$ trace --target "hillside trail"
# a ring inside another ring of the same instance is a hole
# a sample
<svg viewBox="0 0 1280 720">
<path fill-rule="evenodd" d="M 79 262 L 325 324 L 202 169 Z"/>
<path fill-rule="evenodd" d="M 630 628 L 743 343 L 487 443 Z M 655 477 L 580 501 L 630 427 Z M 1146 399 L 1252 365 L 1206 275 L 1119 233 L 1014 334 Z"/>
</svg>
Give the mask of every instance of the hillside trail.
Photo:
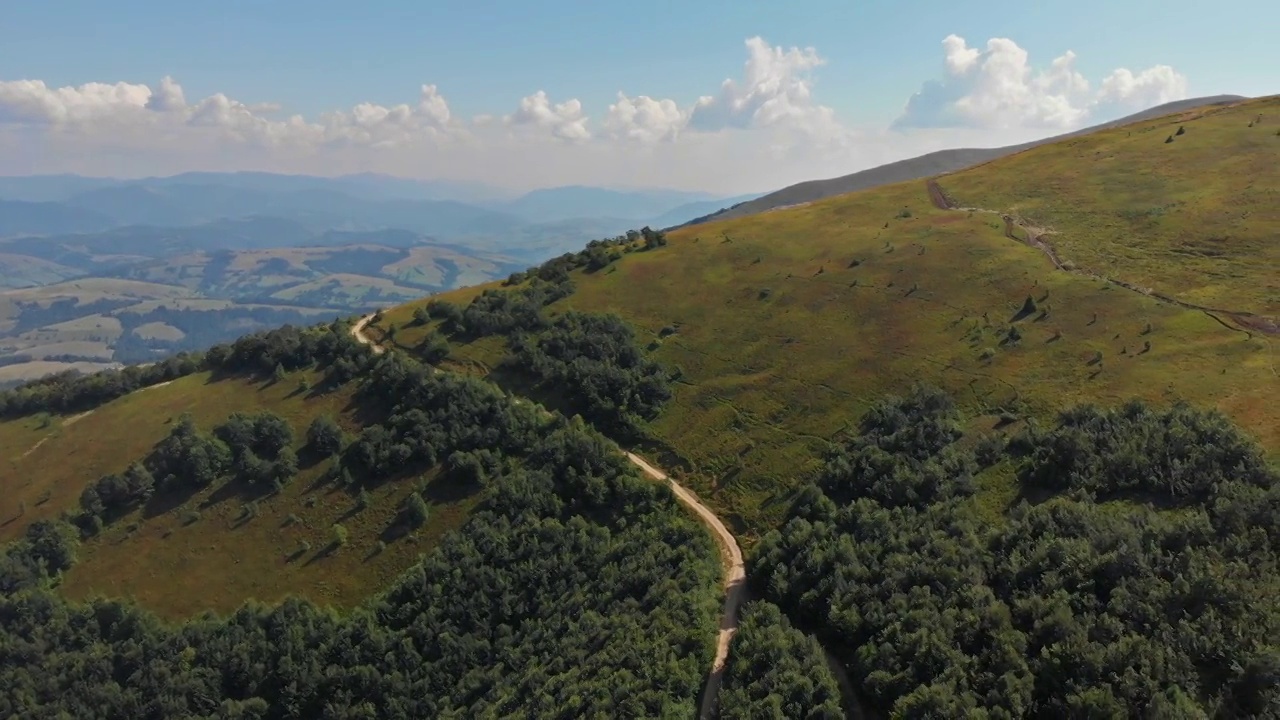
<svg viewBox="0 0 1280 720">
<path fill-rule="evenodd" d="M 723 521 L 691 491 L 633 452 L 623 450 L 627 459 L 652 479 L 667 482 L 679 501 L 691 509 L 701 522 L 707 526 L 717 541 L 725 568 L 725 599 L 723 603 L 715 656 L 703 690 L 699 713 L 700 720 L 712 719 L 719 688 L 722 682 L 732 638 L 738 629 L 740 608 L 746 596 L 745 567 L 740 546 Z M 352 329 L 352 334 L 358 342 L 369 345 L 375 354 L 382 354 L 387 349 L 374 341 L 363 331 L 374 315 L 367 315 L 359 319 Z"/>
<path fill-rule="evenodd" d="M 1143 288 L 1129 282 L 1075 267 L 1063 261 L 1051 245 L 1043 240 L 1044 236 L 1053 234 L 1053 231 L 1033 225 L 1025 219 L 1000 211 L 982 208 L 957 206 L 946 194 L 935 178 L 925 181 L 931 203 L 938 209 L 999 215 L 1005 224 L 1004 233 L 1006 237 L 1039 250 L 1046 256 L 1057 269 L 1104 282 L 1187 309 L 1203 312 L 1211 318 L 1229 329 L 1246 333 L 1251 338 L 1255 332 L 1265 336 L 1280 336 L 1280 320 L 1248 312 L 1209 307 L 1184 301 L 1148 288 Z M 1014 227 L 1019 227 L 1026 233 L 1026 239 L 1020 238 L 1014 233 Z M 1224 321 L 1225 316 L 1231 323 Z"/>
</svg>

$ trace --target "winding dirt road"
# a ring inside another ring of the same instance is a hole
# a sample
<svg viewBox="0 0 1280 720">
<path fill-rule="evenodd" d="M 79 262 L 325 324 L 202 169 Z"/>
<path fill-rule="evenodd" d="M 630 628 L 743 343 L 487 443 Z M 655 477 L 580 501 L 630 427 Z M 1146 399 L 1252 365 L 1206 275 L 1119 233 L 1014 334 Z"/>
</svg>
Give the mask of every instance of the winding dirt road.
<svg viewBox="0 0 1280 720">
<path fill-rule="evenodd" d="M 926 180 L 926 187 L 932 204 L 938 209 L 999 215 L 1005 224 L 1004 236 L 1042 251 L 1057 269 L 1106 282 L 1131 291 L 1188 309 L 1202 312 L 1229 329 L 1244 332 L 1252 338 L 1254 331 L 1264 335 L 1280 335 L 1280 319 L 1259 315 L 1246 311 L 1238 311 L 1195 304 L 1119 279 L 1067 265 L 1057 254 L 1053 247 L 1042 239 L 1051 232 L 1033 225 L 1024 219 L 1002 212 L 990 209 L 958 206 L 946 193 L 935 179 Z M 1026 233 L 1026 239 L 1020 238 L 1014 233 L 1014 227 L 1019 227 Z M 1223 321 L 1223 317 L 1228 318 L 1235 326 Z"/>
<path fill-rule="evenodd" d="M 384 347 L 374 342 L 364 333 L 364 329 L 371 321 L 374 316 L 371 314 L 360 318 L 352 328 L 352 334 L 359 343 L 369 345 L 375 354 L 381 354 L 385 351 Z"/>
<path fill-rule="evenodd" d="M 678 499 L 693 511 L 712 532 L 720 547 L 725 569 L 725 595 L 715 658 L 703 692 L 699 717 L 705 719 L 711 718 L 723 677 L 731 641 L 738 628 L 739 610 L 746 594 L 745 569 L 742 552 L 733 535 L 719 518 L 708 508 L 700 502 L 697 496 L 634 453 L 626 451 L 627 458 L 651 478 L 667 482 Z"/>
<path fill-rule="evenodd" d="M 727 661 L 730 644 L 739 624 L 739 610 L 746 596 L 745 567 L 742 552 L 735 538 L 722 521 L 689 490 L 631 451 L 624 451 L 626 458 L 653 479 L 667 482 L 679 501 L 685 505 L 710 529 L 720 549 L 725 569 L 725 599 L 723 604 L 715 657 L 703 690 L 699 713 L 700 720 L 708 720 L 712 717 Z M 387 349 L 374 341 L 363 331 L 374 315 L 368 315 L 359 319 L 352 329 L 352 334 L 358 342 L 369 345 L 375 354 L 382 354 Z"/>
</svg>

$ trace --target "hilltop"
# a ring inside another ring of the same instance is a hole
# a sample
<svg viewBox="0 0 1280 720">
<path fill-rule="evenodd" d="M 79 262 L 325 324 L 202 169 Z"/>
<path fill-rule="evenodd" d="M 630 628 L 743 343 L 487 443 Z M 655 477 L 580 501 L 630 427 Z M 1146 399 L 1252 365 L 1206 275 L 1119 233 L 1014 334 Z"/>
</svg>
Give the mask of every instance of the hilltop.
<svg viewBox="0 0 1280 720">
<path fill-rule="evenodd" d="M 1032 148 L 1074 137 L 1089 135 L 1099 131 L 1196 108 L 1229 104 L 1245 100 L 1243 96 L 1220 95 L 1170 102 L 1115 120 L 1071 132 L 1021 144 L 994 148 L 960 148 L 943 150 L 829 179 L 804 181 L 686 222 L 690 225 L 716 220 L 726 220 L 876 187 L 950 172 L 987 162 Z"/>
<path fill-rule="evenodd" d="M 574 293 L 549 305 L 551 313 L 580 309 L 615 313 L 642 332 L 657 360 L 679 370 L 671 407 L 651 425 L 651 442 L 665 449 L 664 465 L 680 470 L 749 537 L 772 527 L 797 485 L 818 470 L 826 442 L 882 396 L 924 380 L 950 391 L 978 429 L 1016 429 L 1029 419 L 1049 421 L 1062 406 L 1085 401 L 1113 405 L 1136 397 L 1163 406 L 1178 400 L 1223 410 L 1274 454 L 1280 449 L 1280 387 L 1275 368 L 1273 247 L 1265 244 L 1280 222 L 1260 196 L 1280 186 L 1280 139 L 1275 133 L 1280 101 L 1269 98 L 1156 118 L 1046 145 L 936 180 L 949 199 L 981 209 L 959 210 L 936 207 L 929 182 L 904 182 L 767 213 L 687 227 L 668 233 L 663 252 L 623 252 L 607 263 L 573 271 Z M 1227 252 L 1195 260 L 1214 269 L 1214 290 L 1188 271 L 1172 238 L 1223 233 L 1213 213 L 1244 205 Z M 505 379 L 500 340 L 456 338 L 445 366 Z M 438 324 L 414 325 L 415 303 L 386 313 L 370 332 L 396 327 L 394 342 L 413 350 Z M 1014 497 L 1007 478 L 987 478 L 994 508 Z M 488 286 L 445 293 L 439 299 L 465 306 Z M 1145 248 L 1131 262 L 1100 262 L 1122 248 Z M 1072 270 L 1059 270 L 1041 249 L 1050 246 L 1070 260 Z M 1125 193 L 1098 189 L 1111 178 L 1132 177 Z M 1162 297 L 1229 309 L 1225 314 L 1179 305 Z M 1096 229 L 1103 223 L 1128 223 L 1107 236 Z M 1037 213 L 1049 202 L 1062 204 L 1043 220 Z M 1090 169 L 1102 161 L 1115 170 L 1109 176 Z M 1173 206 L 1153 220 L 1152 207 Z M 1144 233 L 1154 221 L 1163 232 Z"/>
</svg>

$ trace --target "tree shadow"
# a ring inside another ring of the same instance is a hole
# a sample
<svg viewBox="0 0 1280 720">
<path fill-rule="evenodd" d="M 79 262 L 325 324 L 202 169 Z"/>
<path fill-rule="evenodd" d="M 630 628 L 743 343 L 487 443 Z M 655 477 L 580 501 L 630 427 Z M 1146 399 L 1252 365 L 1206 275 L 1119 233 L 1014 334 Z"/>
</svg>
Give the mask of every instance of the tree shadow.
<svg viewBox="0 0 1280 720">
<path fill-rule="evenodd" d="M 153 494 L 144 504 L 142 510 L 143 519 L 150 519 L 175 510 L 192 499 L 203 488 L 178 488 Z M 208 507 L 202 503 L 201 508 Z"/>
<path fill-rule="evenodd" d="M 330 541 L 325 547 L 318 551 L 308 559 L 304 565 L 306 567 L 329 557 L 336 553 L 339 547 L 337 541 Z"/>
</svg>

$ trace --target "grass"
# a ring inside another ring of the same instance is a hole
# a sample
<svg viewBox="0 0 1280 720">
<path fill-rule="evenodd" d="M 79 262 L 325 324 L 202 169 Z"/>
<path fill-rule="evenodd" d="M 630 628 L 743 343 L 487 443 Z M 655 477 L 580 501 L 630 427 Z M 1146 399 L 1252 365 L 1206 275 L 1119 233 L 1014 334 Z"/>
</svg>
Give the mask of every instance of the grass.
<svg viewBox="0 0 1280 720">
<path fill-rule="evenodd" d="M 1066 258 L 1087 269 L 1160 290 L 1189 303 L 1280 317 L 1280 242 L 1280 152 L 1280 95 L 1222 108 L 1206 108 L 1041 147 L 941 178 L 941 183 L 958 204 L 1017 213 L 1057 232 L 1046 239 Z M 1164 140 L 1181 126 L 1187 131 L 1168 144 Z M 1259 113 L 1270 120 L 1254 127 L 1249 124 Z"/>
<path fill-rule="evenodd" d="M 936 210 L 922 183 L 914 180 L 793 208 L 674 231 L 667 248 L 624 255 L 614 269 L 574 276 L 577 292 L 551 308 L 616 312 L 634 325 L 647 346 L 669 324 L 680 328 L 652 352 L 659 361 L 684 370 L 669 407 L 653 426 L 666 466 L 679 472 L 749 540 L 778 521 L 795 486 L 816 471 L 827 440 L 858 419 L 871 402 L 920 380 L 946 387 L 986 432 L 1006 409 L 1049 420 L 1058 409 L 1077 403 L 1117 404 L 1136 396 L 1161 406 L 1179 399 L 1223 410 L 1275 454 L 1280 447 L 1280 383 L 1277 379 L 1276 339 L 1231 329 L 1209 316 L 1077 274 L 1055 270 L 1041 252 L 1005 237 L 1002 223 L 989 214 Z M 1010 187 L 1034 183 L 1068 185 L 1065 171 L 1035 176 L 1034 153 L 1053 154 L 1086 140 L 1072 140 L 992 163 L 980 171 Z M 490 339 L 454 346 L 449 366 L 482 374 L 492 371 L 503 354 L 501 341 Z M 386 312 L 374 335 L 395 323 L 397 343 L 409 349 L 433 326 L 411 327 L 411 315 L 418 302 Z M 1264 307 L 1261 275 L 1278 263 L 1258 260 L 1253 271 L 1223 271 L 1257 309 Z M 944 188 L 966 203 L 976 194 L 961 174 L 943 178 Z M 992 470 L 983 504 L 1008 495 L 1009 479 Z M 1175 281 L 1184 274 L 1175 268 L 1161 276 L 1155 259 L 1135 282 Z M 1274 165 L 1242 180 L 1275 188 Z M 1125 146 L 1129 155 L 1166 152 L 1162 134 L 1151 147 Z M 483 288 L 471 288 L 440 296 L 463 304 Z M 1113 198 L 1112 209 L 1145 208 L 1148 202 Z M 1045 314 L 1018 317 L 1028 295 Z M 1204 232 L 1196 216 L 1186 214 L 1183 233 Z M 1226 154 L 1252 152 L 1252 145 L 1232 146 Z M 1194 122 L 1179 142 L 1199 133 Z M 1170 252 L 1162 263 L 1186 262 Z M 1022 339 L 1007 341 L 1012 326 Z"/>
<path fill-rule="evenodd" d="M 269 602 L 290 594 L 301 594 L 323 603 L 350 607 L 388 584 L 445 532 L 460 525 L 478 498 L 434 475 L 400 479 L 370 489 L 371 506 L 355 513 L 356 499 L 343 488 L 317 483 L 330 461 L 307 465 L 280 494 L 257 499 L 256 517 L 240 521 L 245 499 L 220 484 L 152 517 L 142 510 L 120 519 L 81 546 L 79 561 L 64 579 L 62 590 L 73 599 L 99 595 L 131 597 L 166 618 L 184 618 L 205 610 L 228 612 L 250 597 Z M 278 383 L 234 379 L 216 380 L 203 373 L 128 395 L 86 415 L 69 418 L 31 417 L 0 423 L 0 523 L 0 542 L 15 538 L 31 521 L 76 508 L 81 490 L 90 482 L 144 456 L 183 411 L 190 411 L 201 428 L 209 428 L 233 412 L 270 410 L 288 419 L 300 444 L 311 419 L 327 412 L 355 432 L 359 419 L 348 389 L 314 396 L 296 391 L 304 375 L 314 387 L 319 379 L 310 373 L 294 373 Z M 378 542 L 404 497 L 422 485 L 432 513 L 426 526 L 409 537 L 388 542 L 384 551 L 376 552 Z M 328 549 L 335 521 L 349 530 L 350 542 L 333 552 Z M 311 548 L 300 553 L 304 540 Z"/>
</svg>

